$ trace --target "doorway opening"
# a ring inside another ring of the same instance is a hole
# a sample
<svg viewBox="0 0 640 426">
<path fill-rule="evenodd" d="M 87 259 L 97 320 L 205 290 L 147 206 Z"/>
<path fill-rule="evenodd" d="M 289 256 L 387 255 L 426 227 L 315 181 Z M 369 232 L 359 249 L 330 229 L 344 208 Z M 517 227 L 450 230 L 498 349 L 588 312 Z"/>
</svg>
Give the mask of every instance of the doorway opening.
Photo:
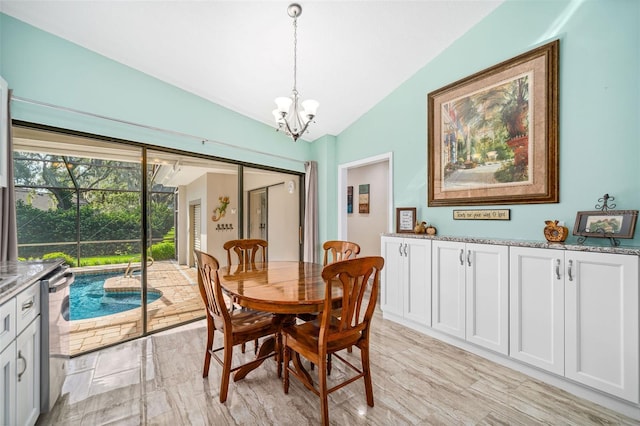
<svg viewBox="0 0 640 426">
<path fill-rule="evenodd" d="M 356 241 L 361 247 L 361 255 L 380 255 L 380 233 L 393 232 L 393 152 L 388 153 L 343 164 L 338 166 L 338 239 Z M 369 197 L 372 207 L 367 214 L 358 213 L 358 184 L 368 184 L 376 182 L 370 189 Z M 348 186 L 352 186 L 352 200 L 353 204 L 352 213 L 348 213 L 347 204 Z M 382 200 L 376 208 L 372 203 Z"/>
</svg>

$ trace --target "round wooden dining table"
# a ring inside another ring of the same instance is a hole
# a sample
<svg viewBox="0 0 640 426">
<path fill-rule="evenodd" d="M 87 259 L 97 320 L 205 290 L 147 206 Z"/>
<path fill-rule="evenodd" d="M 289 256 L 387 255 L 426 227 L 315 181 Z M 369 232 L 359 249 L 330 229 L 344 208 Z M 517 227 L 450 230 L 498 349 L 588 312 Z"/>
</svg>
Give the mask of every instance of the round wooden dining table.
<svg viewBox="0 0 640 426">
<path fill-rule="evenodd" d="M 322 312 L 325 296 L 325 284 L 322 278 L 323 265 L 315 263 L 296 261 L 272 261 L 268 262 L 239 265 L 219 268 L 220 283 L 225 292 L 234 298 L 239 305 L 249 308 L 278 314 L 293 315 L 300 313 Z M 332 298 L 339 301 L 342 297 L 340 289 L 334 287 Z"/>
<path fill-rule="evenodd" d="M 218 272 L 221 286 L 226 293 L 233 298 L 235 302 L 244 307 L 273 313 L 281 316 L 282 323 L 295 323 L 295 314 L 321 312 L 324 304 L 326 286 L 322 276 L 323 265 L 314 263 L 295 261 L 271 261 L 263 263 L 253 263 L 220 268 Z M 280 345 L 276 344 L 275 339 L 269 338 L 262 343 L 257 354 L 257 360 L 276 350 Z M 234 375 L 234 381 L 239 381 L 263 362 L 259 361 L 248 365 L 236 371 Z M 333 286 L 332 299 L 338 301 L 342 298 L 341 289 Z M 278 353 L 278 376 L 281 376 L 281 364 L 282 356 Z M 307 375 L 302 366 L 298 367 Z"/>
</svg>

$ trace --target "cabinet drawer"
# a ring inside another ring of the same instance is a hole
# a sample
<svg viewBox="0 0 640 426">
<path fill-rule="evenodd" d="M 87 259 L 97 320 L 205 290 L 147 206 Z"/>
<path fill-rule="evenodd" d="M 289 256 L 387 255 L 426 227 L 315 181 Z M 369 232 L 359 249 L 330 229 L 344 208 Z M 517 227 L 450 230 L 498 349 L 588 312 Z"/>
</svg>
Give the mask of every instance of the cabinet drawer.
<svg viewBox="0 0 640 426">
<path fill-rule="evenodd" d="M 0 307 L 0 352 L 6 348 L 16 337 L 16 299 L 12 298 L 1 306 Z"/>
<path fill-rule="evenodd" d="M 16 300 L 17 322 L 16 326 L 17 334 L 19 335 L 31 321 L 37 317 L 40 313 L 40 283 L 36 282 L 25 290 L 16 296 Z"/>
</svg>

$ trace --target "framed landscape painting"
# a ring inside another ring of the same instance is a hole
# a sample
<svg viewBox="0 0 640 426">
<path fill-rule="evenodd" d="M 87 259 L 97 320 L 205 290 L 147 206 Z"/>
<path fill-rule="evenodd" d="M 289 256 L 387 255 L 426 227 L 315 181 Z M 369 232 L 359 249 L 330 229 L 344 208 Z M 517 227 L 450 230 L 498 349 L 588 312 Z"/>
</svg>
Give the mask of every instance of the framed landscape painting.
<svg viewBox="0 0 640 426">
<path fill-rule="evenodd" d="M 588 237 L 611 238 L 609 237 L 633 239 L 638 214 L 638 210 L 617 210 L 599 211 L 581 211 L 576 214 L 576 221 L 573 230 L 573 235 Z"/>
<path fill-rule="evenodd" d="M 558 203 L 558 68 L 559 42 L 557 40 L 470 76 L 428 94 L 428 206 L 434 206 L 551 203 Z"/>
</svg>

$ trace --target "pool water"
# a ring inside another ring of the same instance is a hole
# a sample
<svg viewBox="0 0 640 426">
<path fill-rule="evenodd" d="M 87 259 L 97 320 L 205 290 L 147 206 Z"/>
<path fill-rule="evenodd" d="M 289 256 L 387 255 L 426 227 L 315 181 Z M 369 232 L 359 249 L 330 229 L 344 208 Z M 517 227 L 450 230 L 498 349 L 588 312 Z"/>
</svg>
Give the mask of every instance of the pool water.
<svg viewBox="0 0 640 426">
<path fill-rule="evenodd" d="M 69 315 L 71 320 L 89 319 L 122 312 L 133 309 L 140 308 L 141 304 L 141 292 L 120 292 L 116 293 L 112 292 L 106 293 L 103 288 L 104 281 L 108 278 L 122 275 L 122 273 L 104 273 L 102 274 L 80 274 L 75 276 L 75 280 L 70 289 L 70 308 Z M 147 304 L 156 300 L 161 296 L 161 292 L 155 291 L 147 291 Z"/>
</svg>

